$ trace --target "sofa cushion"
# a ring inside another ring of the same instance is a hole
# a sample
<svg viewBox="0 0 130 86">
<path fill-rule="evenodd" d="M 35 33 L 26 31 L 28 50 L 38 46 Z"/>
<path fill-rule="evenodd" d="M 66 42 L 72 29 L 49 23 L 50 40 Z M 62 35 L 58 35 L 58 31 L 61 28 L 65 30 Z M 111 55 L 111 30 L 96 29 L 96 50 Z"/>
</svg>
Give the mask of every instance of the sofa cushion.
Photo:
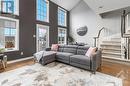
<svg viewBox="0 0 130 86">
<path fill-rule="evenodd" d="M 59 45 L 58 50 L 60 52 L 62 52 L 64 48 L 64 45 Z"/>
<path fill-rule="evenodd" d="M 70 56 L 75 55 L 71 53 L 61 52 L 57 52 L 56 57 L 56 59 L 60 59 L 69 60 L 70 58 Z"/>
<path fill-rule="evenodd" d="M 77 53 L 75 54 L 80 55 L 85 55 L 87 51 L 89 48 L 89 46 L 79 46 L 77 49 Z"/>
<path fill-rule="evenodd" d="M 75 63 L 73 62 L 85 65 L 89 65 L 90 67 L 90 58 L 86 56 L 82 55 L 72 55 L 74 56 L 70 56 L 70 64 L 71 62 Z"/>
<path fill-rule="evenodd" d="M 77 46 L 75 45 L 65 45 L 63 51 L 64 52 L 76 54 L 77 48 Z"/>
</svg>

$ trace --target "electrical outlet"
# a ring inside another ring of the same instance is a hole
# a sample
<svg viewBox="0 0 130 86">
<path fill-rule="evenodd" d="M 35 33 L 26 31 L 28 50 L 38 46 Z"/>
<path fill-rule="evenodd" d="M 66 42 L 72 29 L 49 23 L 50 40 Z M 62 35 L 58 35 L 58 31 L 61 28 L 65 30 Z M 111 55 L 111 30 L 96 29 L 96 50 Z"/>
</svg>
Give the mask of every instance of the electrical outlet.
<svg viewBox="0 0 130 86">
<path fill-rule="evenodd" d="M 25 53 L 21 52 L 21 56 L 22 55 Z"/>
</svg>

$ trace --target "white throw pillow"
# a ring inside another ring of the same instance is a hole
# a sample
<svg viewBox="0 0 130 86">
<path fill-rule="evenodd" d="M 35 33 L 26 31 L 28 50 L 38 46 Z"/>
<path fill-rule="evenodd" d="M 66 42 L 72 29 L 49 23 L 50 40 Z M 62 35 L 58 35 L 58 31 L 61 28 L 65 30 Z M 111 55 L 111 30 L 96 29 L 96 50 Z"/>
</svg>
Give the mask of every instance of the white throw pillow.
<svg viewBox="0 0 130 86">
<path fill-rule="evenodd" d="M 96 47 L 90 47 L 86 53 L 85 55 L 89 57 L 96 52 Z"/>
</svg>

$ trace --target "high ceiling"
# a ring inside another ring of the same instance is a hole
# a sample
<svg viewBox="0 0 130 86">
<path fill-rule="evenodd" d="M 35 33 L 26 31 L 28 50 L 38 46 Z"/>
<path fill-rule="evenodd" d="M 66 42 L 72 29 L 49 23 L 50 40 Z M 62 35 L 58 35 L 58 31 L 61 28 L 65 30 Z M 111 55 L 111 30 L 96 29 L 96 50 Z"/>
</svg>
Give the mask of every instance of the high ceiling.
<svg viewBox="0 0 130 86">
<path fill-rule="evenodd" d="M 80 0 L 50 0 L 53 2 L 57 4 L 62 7 L 63 7 L 68 10 L 70 11 L 71 9 L 77 5 Z"/>
<path fill-rule="evenodd" d="M 93 9 L 96 13 L 101 14 L 106 12 L 113 11 L 118 9 L 125 8 L 130 6 L 130 0 L 84 0 L 88 5 L 91 9 Z"/>
<path fill-rule="evenodd" d="M 84 0 L 92 10 L 99 14 L 105 13 L 106 12 L 113 11 L 118 9 L 125 8 L 130 6 L 130 0 Z M 68 10 L 69 10 L 69 11 L 79 3 L 79 1 L 82 1 L 80 0 L 50 0 L 53 2 L 61 6 L 62 7 L 63 7 Z"/>
</svg>

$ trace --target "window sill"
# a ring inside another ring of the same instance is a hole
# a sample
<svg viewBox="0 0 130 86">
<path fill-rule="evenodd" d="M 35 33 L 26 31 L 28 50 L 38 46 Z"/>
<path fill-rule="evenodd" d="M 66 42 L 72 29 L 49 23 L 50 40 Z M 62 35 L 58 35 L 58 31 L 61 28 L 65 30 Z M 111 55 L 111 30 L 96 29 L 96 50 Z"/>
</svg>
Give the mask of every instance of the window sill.
<svg viewBox="0 0 130 86">
<path fill-rule="evenodd" d="M 45 21 L 36 19 L 36 21 L 40 22 L 49 23 L 49 20 Z"/>
<path fill-rule="evenodd" d="M 13 50 L 5 50 L 5 53 L 17 51 L 20 51 L 16 49 Z"/>
<path fill-rule="evenodd" d="M 65 28 L 67 28 L 67 26 L 58 25 L 58 27 Z"/>
</svg>

